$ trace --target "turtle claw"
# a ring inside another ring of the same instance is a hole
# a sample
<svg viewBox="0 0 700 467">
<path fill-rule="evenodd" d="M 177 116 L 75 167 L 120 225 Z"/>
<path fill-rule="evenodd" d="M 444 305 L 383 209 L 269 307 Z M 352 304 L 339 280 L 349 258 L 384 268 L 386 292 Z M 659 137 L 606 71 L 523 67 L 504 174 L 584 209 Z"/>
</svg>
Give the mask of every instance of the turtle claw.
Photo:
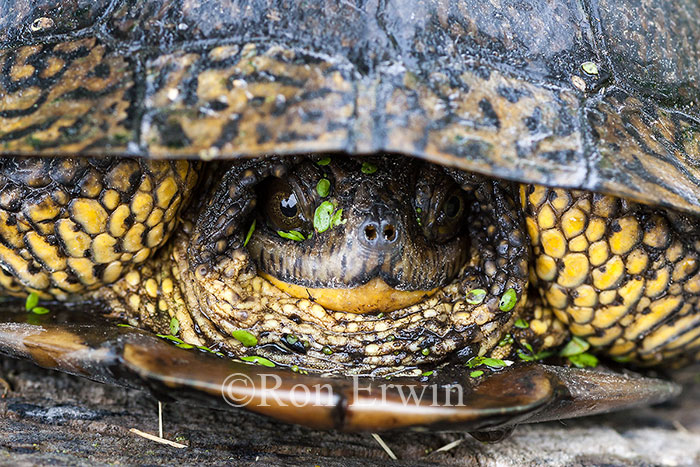
<svg viewBox="0 0 700 467">
<path fill-rule="evenodd" d="M 466 368 L 457 366 L 445 371 L 437 371 L 427 382 L 413 378 L 375 379 L 366 377 L 330 378 L 301 374 L 277 367 L 272 368 L 234 361 L 201 351 L 181 349 L 147 332 L 90 317 L 87 321 L 81 314 L 72 311 L 40 316 L 24 313 L 0 312 L 0 353 L 33 361 L 39 365 L 106 383 L 150 390 L 161 401 L 176 400 L 216 407 L 239 407 L 286 422 L 318 429 L 337 429 L 345 431 L 373 431 L 420 429 L 475 432 L 476 438 L 494 441 L 506 436 L 516 424 L 588 415 L 664 401 L 679 394 L 680 388 L 674 382 L 597 370 L 586 370 L 534 364 L 518 365 L 477 379 L 471 378 Z"/>
<path fill-rule="evenodd" d="M 617 411 L 638 406 L 655 404 L 663 402 L 678 396 L 681 391 L 681 386 L 673 382 L 657 378 L 643 377 L 632 372 L 622 373 L 599 369 L 583 369 L 541 365 L 561 392 L 554 402 L 528 420 L 530 422 L 548 421 Z"/>
</svg>

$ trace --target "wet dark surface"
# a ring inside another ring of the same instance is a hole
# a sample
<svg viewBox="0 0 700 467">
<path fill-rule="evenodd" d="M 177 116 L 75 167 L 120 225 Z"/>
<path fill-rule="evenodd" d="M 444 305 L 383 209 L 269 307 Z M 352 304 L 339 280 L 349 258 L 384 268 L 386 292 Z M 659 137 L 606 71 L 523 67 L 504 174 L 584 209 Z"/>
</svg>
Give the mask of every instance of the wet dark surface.
<svg viewBox="0 0 700 467">
<path fill-rule="evenodd" d="M 627 81 L 644 94 L 659 98 L 675 99 L 694 106 L 697 102 L 697 40 L 700 30 L 697 20 L 698 4 L 690 1 L 670 2 L 661 0 L 587 1 L 561 0 L 553 2 L 543 0 L 488 2 L 469 0 L 458 2 L 415 1 L 358 2 L 306 1 L 301 7 L 290 0 L 258 0 L 235 2 L 224 0 L 193 1 L 187 0 L 110 1 L 10 0 L 0 4 L 0 47 L 14 47 L 93 34 L 130 50 L 141 46 L 148 52 L 170 48 L 186 48 L 194 42 L 208 40 L 247 42 L 265 38 L 287 40 L 328 55 L 340 52 L 362 73 L 368 73 L 400 55 L 410 66 L 433 71 L 440 60 L 493 65 L 555 82 L 566 83 L 582 61 L 596 59 L 609 64 L 615 80 Z"/>
<path fill-rule="evenodd" d="M 0 404 L 0 464 L 56 463 L 74 465 L 114 463 L 118 464 L 221 463 L 250 463 L 340 465 L 393 464 L 371 435 L 316 431 L 286 425 L 243 412 L 226 412 L 174 404 L 166 406 L 164 412 L 164 437 L 188 445 L 187 449 L 176 449 L 141 438 L 129 432 L 132 427 L 152 434 L 158 431 L 157 403 L 145 392 L 112 387 L 41 369 L 29 363 L 3 358 L 0 362 L 0 375 L 13 387 Z M 467 435 L 435 433 L 395 433 L 381 435 L 403 463 L 428 463 L 503 465 L 539 464 L 548 465 L 597 465 L 603 463 L 619 465 L 690 465 L 700 463 L 700 382 L 688 373 L 685 394 L 678 400 L 658 407 L 633 410 L 611 415 L 519 427 L 505 442 L 489 445 L 480 443 Z M 461 438 L 461 444 L 446 452 L 432 452 Z"/>
</svg>

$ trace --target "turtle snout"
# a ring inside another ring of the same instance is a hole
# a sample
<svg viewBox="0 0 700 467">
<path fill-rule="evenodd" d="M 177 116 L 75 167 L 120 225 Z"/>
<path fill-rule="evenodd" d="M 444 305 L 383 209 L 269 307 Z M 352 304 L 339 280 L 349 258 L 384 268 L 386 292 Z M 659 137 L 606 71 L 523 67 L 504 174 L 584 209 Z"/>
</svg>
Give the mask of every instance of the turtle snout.
<svg viewBox="0 0 700 467">
<path fill-rule="evenodd" d="M 388 214 L 381 216 L 373 216 L 365 220 L 360 226 L 359 237 L 361 242 L 367 247 L 373 249 L 389 250 L 395 247 L 398 243 L 402 233 L 399 220 L 395 215 Z"/>
</svg>

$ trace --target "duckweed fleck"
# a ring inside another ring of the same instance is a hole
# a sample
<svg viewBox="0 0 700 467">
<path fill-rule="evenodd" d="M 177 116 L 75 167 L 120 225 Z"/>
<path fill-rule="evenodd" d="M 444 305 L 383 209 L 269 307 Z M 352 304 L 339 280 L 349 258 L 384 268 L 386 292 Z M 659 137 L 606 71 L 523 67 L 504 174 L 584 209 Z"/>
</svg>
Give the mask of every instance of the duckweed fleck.
<svg viewBox="0 0 700 467">
<path fill-rule="evenodd" d="M 589 61 L 588 61 L 581 64 L 581 67 L 584 72 L 590 75 L 598 75 L 599 73 L 598 67 L 595 62 Z"/>
<path fill-rule="evenodd" d="M 297 336 L 289 334 L 291 335 L 285 335 L 285 340 L 288 344 L 293 345 L 297 343 L 299 339 L 298 338 Z"/>
<path fill-rule="evenodd" d="M 313 222 L 315 230 L 320 233 L 324 232 L 331 227 L 333 212 L 335 208 L 333 204 L 329 201 L 325 201 L 316 208 L 314 215 L 314 220 Z"/>
<path fill-rule="evenodd" d="M 343 208 L 336 210 L 331 219 L 331 228 L 340 225 L 347 223 L 347 219 L 342 219 Z"/>
<path fill-rule="evenodd" d="M 26 311 L 30 311 L 37 306 L 37 305 L 39 301 L 39 296 L 36 292 L 31 292 L 27 297 L 26 299 L 25 306 Z"/>
<path fill-rule="evenodd" d="M 511 362 L 500 359 L 485 357 L 477 356 L 469 360 L 466 365 L 469 368 L 474 368 L 481 365 L 485 365 L 491 368 L 497 369 L 507 367 Z"/>
<path fill-rule="evenodd" d="M 503 347 L 507 345 L 511 344 L 515 341 L 514 340 L 511 334 L 507 334 L 499 341 L 498 346 Z"/>
<path fill-rule="evenodd" d="M 241 329 L 231 332 L 232 337 L 242 343 L 246 347 L 252 347 L 258 344 L 257 338 L 252 334 L 246 330 Z"/>
<path fill-rule="evenodd" d="M 170 321 L 169 326 L 170 331 L 171 335 L 177 335 L 179 331 L 179 322 L 177 318 L 173 316 Z"/>
<path fill-rule="evenodd" d="M 589 353 L 585 352 L 580 354 L 574 355 L 568 357 L 569 361 L 575 366 L 579 368 L 592 367 L 596 367 L 598 364 L 598 359 L 593 355 Z"/>
<path fill-rule="evenodd" d="M 270 367 L 271 368 L 276 366 L 273 362 L 263 357 L 259 356 L 242 356 L 244 357 L 240 357 L 240 359 L 246 362 L 248 362 L 258 364 L 266 367 Z"/>
<path fill-rule="evenodd" d="M 277 231 L 278 235 L 283 238 L 295 241 L 304 241 L 306 238 L 301 232 L 294 230 L 286 232 L 284 231 Z"/>
<path fill-rule="evenodd" d="M 319 196 L 323 198 L 327 197 L 329 195 L 330 191 L 330 182 L 328 179 L 324 178 L 318 182 L 316 186 L 316 190 Z"/>
<path fill-rule="evenodd" d="M 243 247 L 247 246 L 247 245 L 255 230 L 256 224 L 256 219 L 254 219 L 250 226 L 244 241 Z"/>
<path fill-rule="evenodd" d="M 529 323 L 523 319 L 521 318 L 522 319 L 518 319 L 514 324 L 514 326 L 521 329 L 525 329 L 529 328 Z"/>
<path fill-rule="evenodd" d="M 475 305 L 481 304 L 484 300 L 487 294 L 486 290 L 482 289 L 473 289 L 466 294 L 466 302 L 470 304 Z"/>
<path fill-rule="evenodd" d="M 542 360 L 552 355 L 554 353 L 551 351 L 547 351 L 535 352 L 531 344 L 525 341 L 520 342 L 526 349 L 530 353 L 527 353 L 521 350 L 518 352 L 518 356 L 521 360 L 530 362 L 531 361 L 537 361 Z"/>
<path fill-rule="evenodd" d="M 221 352 L 215 351 L 212 349 L 208 347 L 204 346 L 196 346 L 197 349 L 211 353 L 216 355 L 220 357 L 225 357 L 225 355 Z"/>
<path fill-rule="evenodd" d="M 369 162 L 363 162 L 362 165 L 361 169 L 362 173 L 369 175 L 374 173 L 377 171 L 377 167 L 373 164 Z"/>
<path fill-rule="evenodd" d="M 171 335 L 157 334 L 156 335 L 156 336 L 173 342 L 179 344 L 184 344 L 185 342 L 181 339 Z"/>
<path fill-rule="evenodd" d="M 590 344 L 585 340 L 579 337 L 575 336 L 568 342 L 564 348 L 560 351 L 560 355 L 564 357 L 568 357 L 580 354 L 586 352 L 590 348 Z"/>
<path fill-rule="evenodd" d="M 511 288 L 506 291 L 501 298 L 499 302 L 499 309 L 504 312 L 508 312 L 508 311 L 512 310 L 517 302 L 517 294 L 515 289 Z"/>
</svg>

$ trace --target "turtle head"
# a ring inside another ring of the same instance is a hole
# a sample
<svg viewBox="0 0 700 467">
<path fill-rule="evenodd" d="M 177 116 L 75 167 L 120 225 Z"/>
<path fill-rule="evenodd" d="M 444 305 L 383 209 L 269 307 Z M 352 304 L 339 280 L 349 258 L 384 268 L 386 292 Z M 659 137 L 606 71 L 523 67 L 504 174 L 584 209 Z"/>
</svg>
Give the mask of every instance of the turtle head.
<svg viewBox="0 0 700 467">
<path fill-rule="evenodd" d="M 463 357 L 494 347 L 501 335 L 500 328 L 514 321 L 525 302 L 524 294 L 527 284 L 529 249 L 525 240 L 523 218 L 515 202 L 515 186 L 395 154 L 358 157 L 313 155 L 270 157 L 233 162 L 221 179 L 214 181 L 206 207 L 196 209 L 197 221 L 182 236 L 173 254 L 183 291 L 198 331 L 242 353 L 252 351 L 234 337 L 244 331 L 252 334 L 256 353 L 286 364 L 349 372 L 377 371 L 442 360 L 459 351 Z"/>
<path fill-rule="evenodd" d="M 468 238 L 463 221 L 467 212 L 467 195 L 452 179 L 436 167 L 411 159 L 394 157 L 368 160 L 343 158 L 332 162 L 307 160 L 277 176 L 272 175 L 258 184 L 256 190 L 258 202 L 255 233 L 251 235 L 247 247 L 262 276 L 292 296 L 303 298 L 312 297 L 315 302 L 331 310 L 359 313 L 393 311 L 423 300 L 454 279 L 465 262 L 468 251 Z"/>
</svg>

